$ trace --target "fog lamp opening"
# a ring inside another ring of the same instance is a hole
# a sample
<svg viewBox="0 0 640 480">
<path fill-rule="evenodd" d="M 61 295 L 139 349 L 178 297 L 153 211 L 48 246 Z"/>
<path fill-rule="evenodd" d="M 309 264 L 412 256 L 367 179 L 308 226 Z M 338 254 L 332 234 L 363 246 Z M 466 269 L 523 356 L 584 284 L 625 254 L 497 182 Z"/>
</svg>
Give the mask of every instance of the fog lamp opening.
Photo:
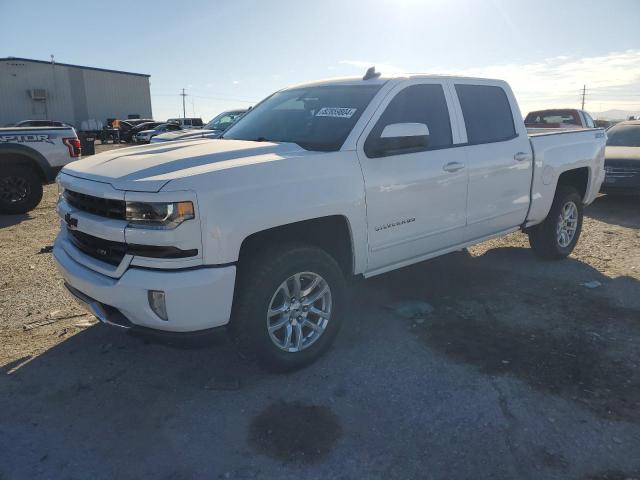
<svg viewBox="0 0 640 480">
<path fill-rule="evenodd" d="M 165 291 L 148 290 L 148 300 L 150 307 L 158 317 L 165 321 L 168 321 L 168 317 L 166 308 L 165 295 Z"/>
</svg>

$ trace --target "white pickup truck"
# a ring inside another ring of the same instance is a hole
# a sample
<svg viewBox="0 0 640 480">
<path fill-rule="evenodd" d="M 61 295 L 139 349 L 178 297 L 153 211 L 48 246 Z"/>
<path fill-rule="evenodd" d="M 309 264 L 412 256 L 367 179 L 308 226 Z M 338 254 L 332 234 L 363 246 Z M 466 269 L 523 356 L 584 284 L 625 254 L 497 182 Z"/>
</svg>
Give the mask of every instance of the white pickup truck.
<svg viewBox="0 0 640 480">
<path fill-rule="evenodd" d="M 268 97 L 225 132 L 223 139 L 173 142 L 106 152 L 65 167 L 59 176 L 61 229 L 53 253 L 69 291 L 103 322 L 129 329 L 152 329 L 173 332 L 200 332 L 228 324 L 239 346 L 272 368 L 287 369 L 305 365 L 327 350 L 343 321 L 346 305 L 345 278 L 355 275 L 370 277 L 521 229 L 528 233 L 533 250 L 546 259 L 564 258 L 572 251 L 581 232 L 583 205 L 593 202 L 603 180 L 605 133 L 599 129 L 528 136 L 512 91 L 504 81 L 427 75 L 384 78 L 370 70 L 364 78 L 323 81 L 286 88 Z"/>
<path fill-rule="evenodd" d="M 0 128 L 0 214 L 16 214 L 25 213 L 35 208 L 41 200 L 43 193 L 42 184 L 52 182 L 61 168 L 66 164 L 72 161 L 77 160 L 81 153 L 80 142 L 74 129 L 68 126 L 54 127 L 20 127 Z"/>
</svg>

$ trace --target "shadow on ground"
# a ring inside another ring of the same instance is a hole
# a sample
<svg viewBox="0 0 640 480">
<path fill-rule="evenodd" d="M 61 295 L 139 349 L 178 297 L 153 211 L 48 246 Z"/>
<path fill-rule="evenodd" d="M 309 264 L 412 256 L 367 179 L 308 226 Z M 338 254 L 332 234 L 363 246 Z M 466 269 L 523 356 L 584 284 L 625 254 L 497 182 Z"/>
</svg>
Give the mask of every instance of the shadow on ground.
<svg viewBox="0 0 640 480">
<path fill-rule="evenodd" d="M 554 273 L 554 269 L 574 267 L 584 272 L 583 277 L 598 281 L 612 290 L 620 283 L 637 297 L 640 293 L 640 282 L 632 278 L 609 279 L 581 262 L 570 258 L 562 262 L 544 263 L 534 259 L 538 267 L 548 265 L 549 272 L 541 271 L 539 278 L 494 266 L 502 264 L 521 265 L 524 273 L 532 259 L 531 250 L 518 248 L 500 248 L 488 251 L 485 255 L 474 257 L 465 252 L 443 257 L 371 280 L 365 289 L 376 288 L 379 298 L 386 297 L 388 301 L 421 300 L 430 303 L 436 310 L 411 329 L 427 347 L 444 355 L 453 361 L 473 366 L 484 375 L 509 375 L 524 381 L 540 391 L 559 396 L 588 408 L 597 415 L 608 420 L 640 421 L 640 310 L 617 306 L 598 292 Z"/>
<path fill-rule="evenodd" d="M 601 195 L 592 204 L 585 209 L 585 215 L 603 222 L 629 228 L 640 229 L 640 196 L 621 196 Z"/>
<path fill-rule="evenodd" d="M 423 395 L 423 388 L 411 390 L 411 381 L 399 400 L 397 390 L 380 388 L 371 404 L 395 405 L 393 411 L 375 410 L 354 428 L 354 419 L 372 407 L 365 401 L 352 402 L 357 383 L 347 389 L 322 383 L 333 376 L 349 378 L 349 369 L 375 362 L 376 367 L 407 364 L 404 356 L 415 347 L 431 362 L 413 364 L 412 373 L 429 372 L 435 361 L 445 370 L 451 365 L 470 371 L 477 384 L 490 386 L 496 377 L 526 382 L 538 395 L 547 395 L 575 403 L 594 415 L 593 429 L 602 429 L 602 419 L 640 423 L 640 310 L 620 307 L 607 296 L 620 285 L 633 297 L 640 298 L 640 283 L 634 279 L 609 279 L 577 260 L 546 264 L 535 259 L 527 248 L 499 248 L 477 257 L 464 253 L 453 254 L 354 284 L 353 319 L 344 327 L 338 345 L 325 359 L 296 374 L 273 376 L 239 358 L 232 344 L 224 336 L 207 348 L 178 348 L 134 337 L 100 326 L 89 328 L 35 358 L 24 357 L 0 370 L 0 412 L 8 416 L 0 425 L 0 448 L 11 455 L 11 467 L 41 478 L 66 477 L 78 457 L 105 478 L 121 476 L 123 465 L 132 465 L 127 478 L 136 478 L 176 456 L 182 463 L 158 478 L 194 478 L 206 472 L 242 471 L 250 465 L 252 470 L 238 478 L 258 478 L 263 468 L 272 473 L 289 465 L 291 478 L 301 475 L 300 465 L 321 470 L 331 458 L 332 471 L 316 470 L 316 478 L 339 477 L 338 472 L 377 460 L 366 452 L 388 450 L 388 438 L 401 439 L 403 431 L 412 442 L 433 442 L 432 451 L 443 438 L 453 446 L 462 441 L 457 430 L 483 428 L 478 421 L 494 407 L 476 403 L 451 405 L 447 416 L 470 415 L 448 430 L 436 431 L 412 410 L 405 412 L 412 430 L 398 431 L 397 408 Z M 453 457 L 437 467 L 425 463 L 409 443 L 412 458 L 389 459 L 385 465 L 405 470 L 405 478 L 419 478 L 417 473 L 429 467 L 436 478 L 447 478 Z M 579 455 L 544 453 L 532 460 L 541 469 L 537 478 L 551 478 L 544 472 L 584 473 L 583 466 L 570 463 Z M 434 310 L 423 319 L 401 319 L 385 308 L 389 303 L 418 300 L 428 302 Z M 508 474 L 489 476 L 491 472 L 508 471 L 511 460 L 495 453 L 475 478 L 513 478 Z M 619 465 L 604 454 L 598 478 L 612 478 Z M 358 441 L 363 432 L 368 436 L 365 451 L 345 450 L 341 441 Z M 464 439 L 465 450 L 484 452 L 486 438 Z M 602 289 L 588 290 L 576 280 L 582 277 L 601 281 Z M 385 348 L 393 336 L 412 348 Z M 449 406 L 423 404 L 419 412 L 440 411 Z M 374 371 L 363 382 L 386 384 Z M 30 444 L 35 438 L 49 450 L 43 454 Z M 276 464 L 261 463 L 263 456 Z M 446 397 L 456 392 L 436 392 Z"/>
<path fill-rule="evenodd" d="M 4 228 L 16 225 L 21 223 L 25 221 L 31 220 L 33 217 L 28 214 L 8 215 L 4 215 L 0 214 L 0 228 Z"/>
</svg>

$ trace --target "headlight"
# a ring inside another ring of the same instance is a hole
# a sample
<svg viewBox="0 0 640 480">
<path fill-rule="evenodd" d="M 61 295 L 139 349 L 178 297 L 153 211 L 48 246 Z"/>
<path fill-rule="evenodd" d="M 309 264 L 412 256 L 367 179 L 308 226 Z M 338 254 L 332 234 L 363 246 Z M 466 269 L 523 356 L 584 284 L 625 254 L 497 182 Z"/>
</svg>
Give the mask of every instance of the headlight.
<svg viewBox="0 0 640 480">
<path fill-rule="evenodd" d="M 126 218 L 131 227 L 166 229 L 173 229 L 185 221 L 195 217 L 193 204 L 189 201 L 183 202 L 168 203 L 150 202 L 126 202 Z"/>
</svg>

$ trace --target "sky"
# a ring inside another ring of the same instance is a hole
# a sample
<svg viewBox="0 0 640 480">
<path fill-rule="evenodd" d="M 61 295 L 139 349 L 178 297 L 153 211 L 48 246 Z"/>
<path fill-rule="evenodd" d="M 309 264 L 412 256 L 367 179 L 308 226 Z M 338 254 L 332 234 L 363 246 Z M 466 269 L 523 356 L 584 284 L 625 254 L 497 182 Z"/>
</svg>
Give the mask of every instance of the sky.
<svg viewBox="0 0 640 480">
<path fill-rule="evenodd" d="M 250 106 L 278 89 L 301 82 L 339 76 L 361 76 L 370 65 L 385 73 L 418 72 L 492 77 L 507 80 L 513 88 L 523 114 L 534 109 L 554 107 L 580 107 L 582 87 L 586 85 L 586 109 L 598 116 L 598 112 L 617 109 L 640 114 L 640 0 L 318 0 L 146 1 L 64 1 L 0 0 L 0 57 L 10 56 L 49 60 L 51 54 L 60 62 L 150 74 L 153 115 L 158 120 L 182 115 L 181 88 L 186 90 L 187 116 L 200 116 L 206 121 L 223 110 Z"/>
</svg>

